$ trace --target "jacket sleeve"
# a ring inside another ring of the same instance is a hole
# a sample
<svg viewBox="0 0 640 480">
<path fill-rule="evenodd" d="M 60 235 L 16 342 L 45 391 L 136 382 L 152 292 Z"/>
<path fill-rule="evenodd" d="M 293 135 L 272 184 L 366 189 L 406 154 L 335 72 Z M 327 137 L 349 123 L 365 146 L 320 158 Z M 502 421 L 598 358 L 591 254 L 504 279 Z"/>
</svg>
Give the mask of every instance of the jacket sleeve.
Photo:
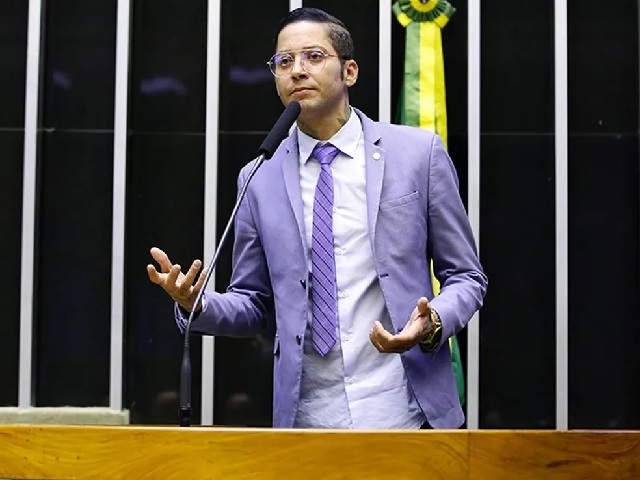
<svg viewBox="0 0 640 480">
<path fill-rule="evenodd" d="M 431 152 L 429 179 L 428 224 L 429 235 L 428 248 L 428 255 L 433 261 L 434 274 L 441 286 L 441 291 L 431 302 L 431 306 L 437 311 L 441 318 L 443 328 L 441 345 L 466 325 L 472 316 L 482 305 L 488 282 L 478 258 L 477 250 L 470 223 L 458 191 L 458 179 L 452 162 L 445 150 L 443 143 L 439 136 L 434 136 Z"/>
</svg>

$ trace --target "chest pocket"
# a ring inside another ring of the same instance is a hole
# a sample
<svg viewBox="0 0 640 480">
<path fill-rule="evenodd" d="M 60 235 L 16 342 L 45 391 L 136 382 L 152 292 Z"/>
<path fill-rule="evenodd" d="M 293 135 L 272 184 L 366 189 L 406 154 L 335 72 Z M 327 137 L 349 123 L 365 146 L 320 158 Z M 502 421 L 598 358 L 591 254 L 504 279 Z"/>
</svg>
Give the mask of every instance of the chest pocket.
<svg viewBox="0 0 640 480">
<path fill-rule="evenodd" d="M 415 191 L 408 194 L 392 199 L 381 202 L 379 208 L 381 210 L 386 210 L 408 204 L 418 200 L 419 196 L 419 191 Z"/>
</svg>

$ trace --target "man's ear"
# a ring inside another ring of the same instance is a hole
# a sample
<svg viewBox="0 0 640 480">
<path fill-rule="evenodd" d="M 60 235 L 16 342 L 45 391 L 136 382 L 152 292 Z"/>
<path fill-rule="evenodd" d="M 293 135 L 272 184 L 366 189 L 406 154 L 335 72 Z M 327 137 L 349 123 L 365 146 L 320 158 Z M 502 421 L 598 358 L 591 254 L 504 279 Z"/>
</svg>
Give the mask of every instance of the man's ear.
<svg viewBox="0 0 640 480">
<path fill-rule="evenodd" d="M 357 82 L 359 69 L 358 65 L 356 61 L 352 59 L 345 61 L 344 68 L 344 74 L 345 84 L 349 87 L 353 86 Z"/>
</svg>

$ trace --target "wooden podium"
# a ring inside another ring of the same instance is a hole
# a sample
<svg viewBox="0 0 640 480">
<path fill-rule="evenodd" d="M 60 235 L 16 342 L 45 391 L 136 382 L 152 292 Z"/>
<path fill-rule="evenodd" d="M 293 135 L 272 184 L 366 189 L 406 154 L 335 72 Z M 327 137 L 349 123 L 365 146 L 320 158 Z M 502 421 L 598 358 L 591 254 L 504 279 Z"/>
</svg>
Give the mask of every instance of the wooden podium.
<svg viewBox="0 0 640 480">
<path fill-rule="evenodd" d="M 0 426 L 0 479 L 164 479 L 276 479 L 280 480 L 347 479 L 536 479 L 640 479 L 640 432 L 580 431 L 385 431 L 353 432 L 347 431 L 156 427 L 124 426 L 120 427 L 66 426 Z"/>
</svg>

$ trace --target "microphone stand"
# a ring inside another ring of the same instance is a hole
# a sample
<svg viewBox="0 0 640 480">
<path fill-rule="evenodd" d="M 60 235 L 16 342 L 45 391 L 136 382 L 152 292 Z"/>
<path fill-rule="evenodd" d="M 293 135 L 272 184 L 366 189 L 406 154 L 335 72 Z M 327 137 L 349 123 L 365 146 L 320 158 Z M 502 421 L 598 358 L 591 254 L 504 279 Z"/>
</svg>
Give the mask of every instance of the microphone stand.
<svg viewBox="0 0 640 480">
<path fill-rule="evenodd" d="M 257 159 L 254 166 L 250 171 L 239 193 L 235 204 L 229 219 L 227 223 L 213 257 L 207 269 L 203 285 L 197 296 L 192 309 L 189 315 L 184 332 L 184 345 L 180 376 L 180 405 L 179 409 L 180 427 L 191 427 L 191 381 L 190 338 L 190 329 L 195 313 L 201 305 L 202 300 L 206 287 L 217 264 L 221 249 L 227 238 L 242 201 L 246 193 L 249 183 L 259 168 L 266 160 L 266 156 L 263 152 Z"/>
</svg>

